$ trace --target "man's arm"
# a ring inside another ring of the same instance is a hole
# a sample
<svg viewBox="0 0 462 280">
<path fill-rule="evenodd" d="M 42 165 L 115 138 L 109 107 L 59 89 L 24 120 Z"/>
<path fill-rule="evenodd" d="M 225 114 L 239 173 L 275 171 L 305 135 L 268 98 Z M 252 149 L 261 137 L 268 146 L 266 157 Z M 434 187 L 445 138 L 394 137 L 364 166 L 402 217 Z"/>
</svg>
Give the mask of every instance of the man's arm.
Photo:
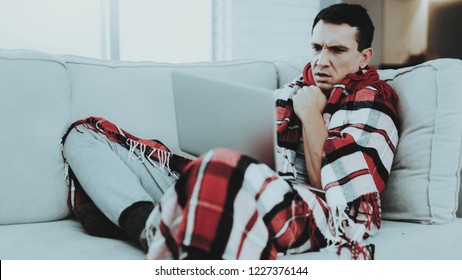
<svg viewBox="0 0 462 280">
<path fill-rule="evenodd" d="M 322 116 L 322 112 L 327 102 L 326 97 L 318 87 L 314 86 L 307 87 L 305 86 L 293 98 L 295 112 L 300 119 L 302 123 L 303 138 L 306 166 L 311 185 L 316 188 L 322 189 L 321 178 L 321 163 L 323 152 L 323 148 L 325 141 L 328 136 L 328 131 Z"/>
</svg>

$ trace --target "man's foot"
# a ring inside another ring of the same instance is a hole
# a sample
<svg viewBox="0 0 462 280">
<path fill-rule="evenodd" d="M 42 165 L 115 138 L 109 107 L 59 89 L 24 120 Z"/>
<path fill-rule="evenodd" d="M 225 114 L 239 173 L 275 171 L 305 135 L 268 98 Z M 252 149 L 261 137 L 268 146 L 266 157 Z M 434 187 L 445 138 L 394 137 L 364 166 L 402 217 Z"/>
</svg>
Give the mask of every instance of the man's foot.
<svg viewBox="0 0 462 280">
<path fill-rule="evenodd" d="M 153 202 L 140 201 L 133 204 L 123 211 L 119 218 L 119 225 L 125 230 L 132 241 L 138 246 L 147 251 L 146 233 L 145 232 L 146 221 L 149 216 L 154 208 Z"/>
</svg>

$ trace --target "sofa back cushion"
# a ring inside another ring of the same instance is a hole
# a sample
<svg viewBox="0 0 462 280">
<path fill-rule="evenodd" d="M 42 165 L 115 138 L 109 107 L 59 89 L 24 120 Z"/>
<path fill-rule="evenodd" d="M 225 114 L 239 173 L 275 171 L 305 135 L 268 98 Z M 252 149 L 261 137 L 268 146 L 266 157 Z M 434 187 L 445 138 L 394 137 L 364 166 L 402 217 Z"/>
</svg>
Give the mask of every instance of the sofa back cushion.
<svg viewBox="0 0 462 280">
<path fill-rule="evenodd" d="M 461 181 L 462 109 L 462 64 L 460 60 L 450 59 L 439 59 L 416 66 L 397 70 L 380 71 L 381 78 L 387 80 L 396 91 L 400 99 L 398 108 L 401 121 L 400 138 L 388 184 L 383 195 L 382 201 L 383 219 L 411 221 L 426 223 L 445 223 L 450 222 L 455 218 L 459 203 L 459 190 Z"/>
<path fill-rule="evenodd" d="M 278 70 L 278 86 L 281 87 L 291 82 L 297 78 L 301 75 L 303 69 L 309 61 L 309 57 L 298 55 L 300 56 L 295 56 L 287 58 L 283 60 L 277 60 L 273 61 Z"/>
<path fill-rule="evenodd" d="M 274 90 L 277 86 L 277 76 L 276 67 L 271 62 L 254 60 L 225 62 L 176 64 L 145 62 L 115 62 L 96 60 L 71 56 L 63 56 L 72 78 L 72 119 L 76 120 L 90 116 L 97 116 L 105 118 L 117 124 L 122 128 L 135 135 L 144 138 L 154 138 L 160 140 L 176 153 L 183 154 L 178 147 L 178 143 L 171 82 L 171 69 L 179 68 L 197 73 L 240 82 Z"/>
<path fill-rule="evenodd" d="M 0 50 L 0 120 L 0 173 L 0 225 L 5 224 L 51 221 L 66 217 L 69 213 L 66 203 L 67 190 L 64 178 L 64 171 L 60 149 L 60 139 L 70 122 L 70 100 L 71 96 L 67 71 L 64 63 L 56 57 L 38 52 Z"/>
</svg>

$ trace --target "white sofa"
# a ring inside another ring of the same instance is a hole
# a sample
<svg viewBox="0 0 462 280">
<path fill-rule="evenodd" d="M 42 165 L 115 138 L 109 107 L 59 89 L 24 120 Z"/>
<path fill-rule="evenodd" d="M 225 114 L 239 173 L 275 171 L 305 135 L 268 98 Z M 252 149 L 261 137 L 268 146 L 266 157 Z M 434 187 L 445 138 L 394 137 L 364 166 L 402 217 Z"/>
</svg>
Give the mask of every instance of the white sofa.
<svg viewBox="0 0 462 280">
<path fill-rule="evenodd" d="M 94 237 L 85 233 L 77 220 L 73 219 L 66 203 L 67 190 L 60 146 L 60 138 L 73 121 L 90 115 L 104 117 L 140 137 L 160 139 L 175 152 L 179 152 L 172 99 L 170 73 L 173 68 L 180 68 L 200 73 L 234 80 L 274 90 L 296 77 L 305 63 L 304 59 L 294 58 L 284 61 L 265 61 L 257 60 L 180 64 L 145 62 L 116 62 L 70 56 L 61 56 L 26 50 L 0 50 L 0 259 L 144 259 L 144 253 L 126 241 Z M 376 246 L 376 259 L 462 259 L 462 211 L 460 194 L 462 154 L 462 61 L 443 59 L 404 69 L 380 71 L 381 77 L 388 80 L 400 96 L 399 110 L 402 121 L 401 138 L 387 189 L 383 196 L 382 210 L 384 219 L 381 231 L 372 239 Z M 336 259 L 335 252 L 316 252 L 280 258 L 291 259 Z"/>
</svg>

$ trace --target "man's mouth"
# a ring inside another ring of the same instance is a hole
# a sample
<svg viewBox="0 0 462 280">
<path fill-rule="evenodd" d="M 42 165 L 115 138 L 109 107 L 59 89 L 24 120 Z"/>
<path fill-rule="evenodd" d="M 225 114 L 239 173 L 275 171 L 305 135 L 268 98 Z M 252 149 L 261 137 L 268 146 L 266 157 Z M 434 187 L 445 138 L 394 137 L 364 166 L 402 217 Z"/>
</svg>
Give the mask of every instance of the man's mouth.
<svg viewBox="0 0 462 280">
<path fill-rule="evenodd" d="M 327 80 L 327 79 L 331 77 L 330 75 L 324 72 L 316 72 L 315 74 L 316 80 L 321 81 Z"/>
</svg>

